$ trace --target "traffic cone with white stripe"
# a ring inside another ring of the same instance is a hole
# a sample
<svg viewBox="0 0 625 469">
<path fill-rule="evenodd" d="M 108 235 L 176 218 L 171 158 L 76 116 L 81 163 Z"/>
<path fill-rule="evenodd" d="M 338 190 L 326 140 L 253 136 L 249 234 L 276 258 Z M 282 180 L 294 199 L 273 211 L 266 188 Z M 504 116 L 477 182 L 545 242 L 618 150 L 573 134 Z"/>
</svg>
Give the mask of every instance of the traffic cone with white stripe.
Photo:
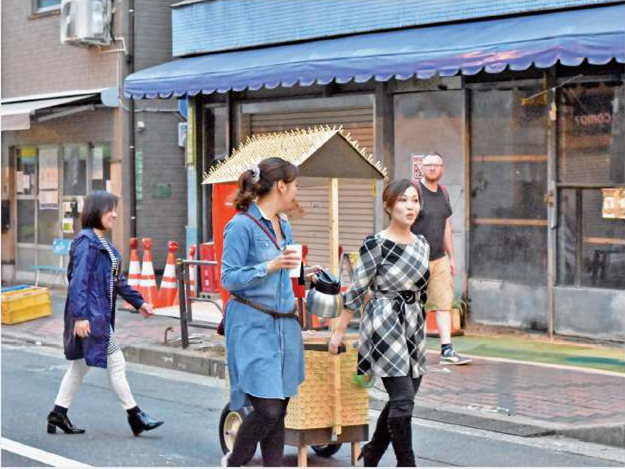
<svg viewBox="0 0 625 469">
<path fill-rule="evenodd" d="M 137 238 L 130 238 L 130 259 L 128 275 L 128 285 L 134 289 L 139 290 L 141 278 L 141 265 L 138 254 L 138 242 Z M 124 309 L 135 310 L 128 302 L 124 302 Z"/>
<path fill-rule="evenodd" d="M 145 301 L 154 307 L 158 307 L 158 290 L 156 282 L 152 259 L 151 248 L 151 238 L 143 238 L 142 242 L 144 251 L 143 256 L 143 262 L 139 290 Z"/>
<path fill-rule="evenodd" d="M 175 253 L 178 248 L 178 243 L 174 241 L 170 241 L 168 244 L 168 253 L 165 270 L 164 271 L 159 291 L 159 307 L 168 307 L 174 305 L 178 297 L 178 293 L 175 263 Z"/>
</svg>

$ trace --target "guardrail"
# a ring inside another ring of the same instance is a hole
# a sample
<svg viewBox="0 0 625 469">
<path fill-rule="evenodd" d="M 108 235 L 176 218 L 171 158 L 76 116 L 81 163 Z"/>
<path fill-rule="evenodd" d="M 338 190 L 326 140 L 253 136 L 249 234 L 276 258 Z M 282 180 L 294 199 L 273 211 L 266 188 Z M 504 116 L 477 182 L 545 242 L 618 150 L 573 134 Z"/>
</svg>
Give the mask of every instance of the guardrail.
<svg viewBox="0 0 625 469">
<path fill-rule="evenodd" d="M 194 321 L 192 311 L 192 302 L 206 302 L 215 305 L 223 316 L 223 308 L 215 301 L 209 298 L 201 297 L 194 291 L 192 292 L 190 286 L 190 266 L 213 266 L 218 265 L 216 261 L 201 261 L 182 259 L 176 259 L 176 274 L 178 286 L 180 309 L 180 318 L 181 340 L 182 348 L 187 348 L 189 345 L 189 334 L 188 330 L 189 326 L 194 327 L 216 330 L 219 324 L 205 321 Z M 196 274 L 196 289 L 198 285 Z"/>
</svg>

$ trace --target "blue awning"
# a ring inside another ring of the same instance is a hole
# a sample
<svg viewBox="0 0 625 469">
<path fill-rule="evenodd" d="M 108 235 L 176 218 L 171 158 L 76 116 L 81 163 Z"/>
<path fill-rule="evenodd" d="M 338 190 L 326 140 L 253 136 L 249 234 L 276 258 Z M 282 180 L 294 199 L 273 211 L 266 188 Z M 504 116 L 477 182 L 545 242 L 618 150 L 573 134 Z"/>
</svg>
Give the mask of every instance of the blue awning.
<svg viewBox="0 0 625 469">
<path fill-rule="evenodd" d="M 612 60 L 625 64 L 625 4 L 510 18 L 488 20 L 368 34 L 251 50 L 229 52 L 178 59 L 131 74 L 125 81 L 125 92 L 128 97 L 145 98 L 180 96 L 276 87 L 307 86 L 315 84 L 365 82 L 369 80 L 384 81 L 391 79 L 429 78 L 435 75 L 450 76 L 457 74 L 473 75 L 483 70 L 497 74 L 505 69 L 524 70 L 533 65 L 539 68 L 547 68 L 558 62 L 568 66 L 578 66 L 585 60 L 594 65 L 605 64 Z"/>
</svg>

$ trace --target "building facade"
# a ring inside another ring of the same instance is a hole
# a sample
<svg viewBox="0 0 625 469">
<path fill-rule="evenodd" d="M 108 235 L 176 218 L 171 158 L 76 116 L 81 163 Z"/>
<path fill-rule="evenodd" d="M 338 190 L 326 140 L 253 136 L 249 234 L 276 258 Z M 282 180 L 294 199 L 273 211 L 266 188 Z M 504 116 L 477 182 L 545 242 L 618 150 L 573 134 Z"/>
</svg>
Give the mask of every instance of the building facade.
<svg viewBox="0 0 625 469">
<path fill-rule="evenodd" d="M 187 153 L 190 194 L 189 224 L 197 220 L 197 240 L 210 240 L 211 198 L 210 187 L 198 185 L 204 171 L 250 135 L 320 125 L 341 125 L 388 168 L 391 178 L 414 177 L 421 156 L 434 150 L 444 156 L 446 168 L 443 182 L 451 192 L 453 235 L 459 274 L 455 279 L 455 294 L 470 302 L 470 321 L 563 334 L 622 341 L 625 337 L 625 227 L 623 214 L 606 209 L 625 184 L 624 112 L 625 6 L 623 2 L 579 1 L 501 2 L 365 1 L 351 2 L 298 1 L 296 10 L 291 1 L 180 1 L 172 10 L 173 50 L 178 59 L 130 76 L 126 83 L 126 95 L 142 98 L 187 98 L 191 107 Z M 345 250 L 356 251 L 365 235 L 382 228 L 385 222 L 380 197 L 382 186 L 356 180 L 340 182 L 340 242 Z M 309 261 L 327 264 L 327 187 L 303 187 L 299 200 L 305 215 L 293 222 L 296 238 L 310 248 Z"/>
<path fill-rule="evenodd" d="M 184 246 L 184 223 L 187 197 L 184 170 L 184 150 L 178 142 L 178 123 L 183 122 L 176 101 L 146 102 L 126 100 L 120 92 L 124 79 L 128 74 L 167 60 L 171 57 L 170 0 L 103 1 L 99 3 L 110 10 L 110 37 L 107 45 L 65 44 L 61 42 L 61 0 L 3 1 L 2 16 L 2 277 L 3 281 L 31 281 L 34 277 L 33 265 L 58 265 L 59 259 L 52 251 L 53 239 L 71 239 L 80 229 L 80 213 L 84 197 L 94 190 L 108 190 L 121 196 L 113 240 L 128 260 L 128 239 L 132 236 L 153 238 L 155 266 L 163 268 L 167 251 L 167 241 L 174 240 Z"/>
</svg>

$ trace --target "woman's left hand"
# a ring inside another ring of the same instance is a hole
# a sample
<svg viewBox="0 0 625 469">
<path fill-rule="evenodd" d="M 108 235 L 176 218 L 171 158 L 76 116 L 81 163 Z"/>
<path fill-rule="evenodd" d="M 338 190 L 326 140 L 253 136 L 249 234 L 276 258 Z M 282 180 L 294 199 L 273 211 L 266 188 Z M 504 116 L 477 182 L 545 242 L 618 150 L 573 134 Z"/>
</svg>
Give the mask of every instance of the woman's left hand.
<svg viewBox="0 0 625 469">
<path fill-rule="evenodd" d="M 313 266 L 305 267 L 304 271 L 305 273 L 305 280 L 308 281 L 316 282 L 317 278 L 316 274 L 323 270 L 323 267 L 319 265 L 317 265 Z"/>
<path fill-rule="evenodd" d="M 138 312 L 147 318 L 153 316 L 154 314 L 153 310 L 152 305 L 146 302 L 144 302 L 140 308 L 139 307 Z"/>
<path fill-rule="evenodd" d="M 345 334 L 337 328 L 333 333 L 329 342 L 328 346 L 330 354 L 335 355 L 339 355 L 339 350 L 344 341 Z"/>
</svg>

